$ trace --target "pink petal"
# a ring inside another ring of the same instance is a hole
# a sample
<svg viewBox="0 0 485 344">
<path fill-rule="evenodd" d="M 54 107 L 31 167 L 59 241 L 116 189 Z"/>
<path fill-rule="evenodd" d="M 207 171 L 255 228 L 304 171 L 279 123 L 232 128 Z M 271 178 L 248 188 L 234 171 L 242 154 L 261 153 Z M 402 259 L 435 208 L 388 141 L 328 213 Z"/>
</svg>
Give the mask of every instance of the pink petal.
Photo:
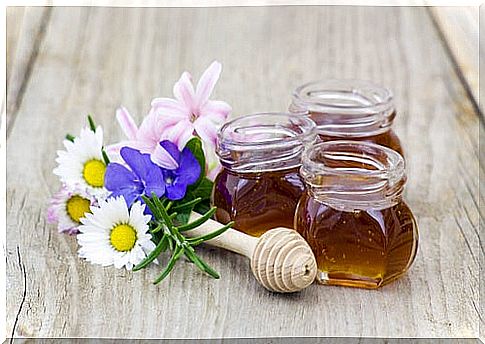
<svg viewBox="0 0 485 344">
<path fill-rule="evenodd" d="M 154 98 L 151 103 L 152 108 L 158 113 L 172 116 L 177 117 L 184 117 L 188 118 L 191 114 L 190 109 L 186 108 L 183 104 L 178 101 L 174 99 L 168 98 Z"/>
<path fill-rule="evenodd" d="M 159 144 L 158 143 L 154 151 L 151 155 L 150 157 L 151 157 L 152 162 L 163 168 L 169 169 L 171 170 L 176 169 L 179 167 L 177 161 L 175 161 L 173 157 Z"/>
<path fill-rule="evenodd" d="M 163 124 L 161 120 L 160 121 L 161 116 L 156 113 L 151 111 L 144 119 L 138 131 L 137 136 L 137 141 L 141 141 L 145 147 L 151 147 L 152 152 L 160 141 L 160 138 L 166 127 Z"/>
<path fill-rule="evenodd" d="M 207 118 L 205 117 L 199 117 L 194 123 L 194 127 L 197 133 L 201 138 L 203 141 L 213 146 L 214 147 L 216 146 L 217 134 L 217 130 L 216 125 Z"/>
<path fill-rule="evenodd" d="M 204 104 L 200 110 L 200 117 L 206 117 L 210 119 L 215 123 L 222 124 L 226 121 L 228 116 L 232 109 L 230 105 L 223 101 L 210 100 Z"/>
<path fill-rule="evenodd" d="M 169 140 L 177 145 L 179 149 L 182 149 L 189 140 L 193 135 L 194 129 L 194 124 L 187 120 L 179 122 L 176 124 L 168 128 L 166 128 L 161 138 L 161 139 L 165 139 Z"/>
<path fill-rule="evenodd" d="M 133 140 L 136 138 L 136 134 L 138 130 L 137 126 L 134 121 L 125 107 L 122 106 L 116 110 L 116 117 L 124 133 L 128 138 L 128 139 Z"/>
<path fill-rule="evenodd" d="M 194 89 L 191 80 L 191 76 L 188 72 L 184 72 L 174 86 L 173 91 L 175 98 L 181 102 L 185 107 L 187 109 L 192 111 L 196 107 L 195 94 Z"/>
<path fill-rule="evenodd" d="M 219 78 L 222 68 L 221 62 L 214 61 L 204 72 L 199 81 L 197 85 L 196 91 L 197 105 L 202 106 L 209 98 Z"/>
</svg>

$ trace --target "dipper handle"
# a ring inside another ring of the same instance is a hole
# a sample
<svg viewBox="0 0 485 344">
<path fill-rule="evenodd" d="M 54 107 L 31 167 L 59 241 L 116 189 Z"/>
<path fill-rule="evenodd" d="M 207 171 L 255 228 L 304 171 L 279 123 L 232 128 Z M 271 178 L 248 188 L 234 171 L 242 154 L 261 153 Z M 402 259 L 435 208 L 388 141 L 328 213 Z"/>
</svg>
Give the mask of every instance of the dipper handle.
<svg viewBox="0 0 485 344">
<path fill-rule="evenodd" d="M 230 228 L 222 234 L 213 239 L 206 241 L 205 243 L 210 245 L 234 252 L 247 257 L 251 259 L 254 251 L 259 240 L 259 238 L 248 235 L 236 230 Z M 195 237 L 204 235 L 214 231 L 223 226 L 224 225 L 214 220 L 210 219 L 195 229 L 183 233 L 190 237 Z M 201 215 L 195 212 L 192 212 L 189 221 L 191 222 L 201 217 Z"/>
<path fill-rule="evenodd" d="M 269 230 L 259 238 L 253 237 L 233 229 L 229 229 L 219 236 L 206 242 L 207 244 L 229 250 L 247 257 L 251 259 L 251 269 L 256 279 L 268 290 L 284 293 L 295 292 L 305 288 L 314 282 L 317 272 L 316 261 L 312 251 L 307 242 L 295 230 L 280 227 Z M 223 225 L 213 220 L 209 220 L 195 229 L 185 232 L 188 237 L 195 237 L 210 233 Z M 192 212 L 190 221 L 200 218 L 199 214 Z"/>
</svg>

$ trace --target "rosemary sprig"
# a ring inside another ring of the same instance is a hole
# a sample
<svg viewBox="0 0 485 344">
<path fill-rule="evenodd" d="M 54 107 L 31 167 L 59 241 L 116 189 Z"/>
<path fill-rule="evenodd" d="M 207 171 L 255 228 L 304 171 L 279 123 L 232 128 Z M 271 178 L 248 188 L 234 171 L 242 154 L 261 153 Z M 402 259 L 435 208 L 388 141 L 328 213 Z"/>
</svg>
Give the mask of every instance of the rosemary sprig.
<svg viewBox="0 0 485 344">
<path fill-rule="evenodd" d="M 132 269 L 136 271 L 144 268 L 153 261 L 164 251 L 168 249 L 171 251 L 171 258 L 162 273 L 158 276 L 154 282 L 156 284 L 163 280 L 173 269 L 178 259 L 184 255 L 200 269 L 214 278 L 220 278 L 219 274 L 195 253 L 194 247 L 223 233 L 233 225 L 233 221 L 217 230 L 208 234 L 193 238 L 186 238 L 181 232 L 196 228 L 207 221 L 215 213 L 216 207 L 212 208 L 199 218 L 189 223 L 176 226 L 173 221 L 176 217 L 178 212 L 189 211 L 202 200 L 199 197 L 181 204 L 176 205 L 165 198 L 160 199 L 153 192 L 150 198 L 146 196 L 141 196 L 150 209 L 156 222 L 156 226 L 151 232 L 152 234 L 163 231 L 163 235 L 153 251 L 141 262 Z"/>
</svg>

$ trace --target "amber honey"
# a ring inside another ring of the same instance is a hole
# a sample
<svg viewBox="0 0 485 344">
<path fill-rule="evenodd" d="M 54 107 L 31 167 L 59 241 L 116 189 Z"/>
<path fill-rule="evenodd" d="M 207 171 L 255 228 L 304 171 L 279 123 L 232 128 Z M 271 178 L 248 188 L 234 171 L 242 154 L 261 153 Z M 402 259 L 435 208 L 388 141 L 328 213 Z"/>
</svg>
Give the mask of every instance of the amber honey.
<svg viewBox="0 0 485 344">
<path fill-rule="evenodd" d="M 234 227 L 248 235 L 259 236 L 271 228 L 282 227 L 292 228 L 294 223 L 294 214 L 297 203 L 304 190 L 304 184 L 298 172 L 299 167 L 277 171 L 250 173 L 235 173 L 224 169 L 216 178 L 213 195 L 213 205 L 217 206 L 215 217 L 220 223 L 226 223 L 232 220 L 236 222 Z"/>
<path fill-rule="evenodd" d="M 297 203 L 305 188 L 303 180 L 299 174 L 302 154 L 306 145 L 310 145 L 316 141 L 316 125 L 309 117 L 284 113 L 262 113 L 247 115 L 233 120 L 225 124 L 219 131 L 216 152 L 223 168 L 215 180 L 212 197 L 212 204 L 217 207 L 216 218 L 219 222 L 225 223 L 235 221 L 233 228 L 254 236 L 259 236 L 270 229 L 278 227 L 292 228 L 294 223 L 294 214 Z"/>
<path fill-rule="evenodd" d="M 329 141 L 314 146 L 304 154 L 301 172 L 307 187 L 298 204 L 295 216 L 294 227 L 308 242 L 314 252 L 319 270 L 318 281 L 324 284 L 360 287 L 365 288 L 377 288 L 398 278 L 408 270 L 414 259 L 417 251 L 418 234 L 416 221 L 410 209 L 402 199 L 402 193 L 406 178 L 402 155 L 386 147 L 372 143 L 357 141 Z"/>
<path fill-rule="evenodd" d="M 393 128 L 388 128 L 388 130 L 381 132 L 377 134 L 364 134 L 364 136 L 356 135 L 343 136 L 338 134 L 327 131 L 319 133 L 319 136 L 322 141 L 347 140 L 351 139 L 357 141 L 362 141 L 374 143 L 388 147 L 396 151 L 404 156 L 403 149 L 399 138 L 392 129 Z M 310 113 L 309 115 L 318 125 L 319 121 L 318 120 L 320 116 L 325 116 L 325 114 L 315 113 Z M 395 114 L 391 116 L 395 117 Z"/>
<path fill-rule="evenodd" d="M 295 227 L 311 246 L 316 258 L 320 273 L 319 280 L 325 284 L 351 286 L 367 288 L 376 288 L 394 280 L 404 274 L 415 257 L 417 245 L 416 236 L 416 222 L 408 206 L 402 201 L 391 207 L 383 209 L 372 209 L 348 211 L 339 210 L 320 202 L 305 194 L 302 198 L 295 219 Z"/>
</svg>

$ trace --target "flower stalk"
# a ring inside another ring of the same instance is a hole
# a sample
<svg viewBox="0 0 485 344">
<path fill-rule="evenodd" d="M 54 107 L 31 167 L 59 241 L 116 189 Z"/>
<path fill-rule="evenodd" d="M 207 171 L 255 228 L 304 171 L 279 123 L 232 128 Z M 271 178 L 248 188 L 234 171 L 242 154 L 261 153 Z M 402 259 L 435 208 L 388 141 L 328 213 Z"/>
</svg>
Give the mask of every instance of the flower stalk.
<svg viewBox="0 0 485 344">
<path fill-rule="evenodd" d="M 154 234 L 163 230 L 163 234 L 155 248 L 146 258 L 133 268 L 133 272 L 143 269 L 153 261 L 164 251 L 168 249 L 172 252 L 171 257 L 165 268 L 159 276 L 155 279 L 154 284 L 156 284 L 163 280 L 173 269 L 178 261 L 183 254 L 200 269 L 212 277 L 217 279 L 221 276 L 201 258 L 195 252 L 194 247 L 204 242 L 212 239 L 222 234 L 233 225 L 233 221 L 215 231 L 205 235 L 193 238 L 186 238 L 181 232 L 196 228 L 211 218 L 217 208 L 213 207 L 199 218 L 191 222 L 177 226 L 173 223 L 178 211 L 192 211 L 193 207 L 202 200 L 199 198 L 174 206 L 172 201 L 167 201 L 166 197 L 161 199 L 153 192 L 150 198 L 145 195 L 141 196 L 143 200 L 150 209 L 158 224 L 151 232 Z"/>
</svg>

